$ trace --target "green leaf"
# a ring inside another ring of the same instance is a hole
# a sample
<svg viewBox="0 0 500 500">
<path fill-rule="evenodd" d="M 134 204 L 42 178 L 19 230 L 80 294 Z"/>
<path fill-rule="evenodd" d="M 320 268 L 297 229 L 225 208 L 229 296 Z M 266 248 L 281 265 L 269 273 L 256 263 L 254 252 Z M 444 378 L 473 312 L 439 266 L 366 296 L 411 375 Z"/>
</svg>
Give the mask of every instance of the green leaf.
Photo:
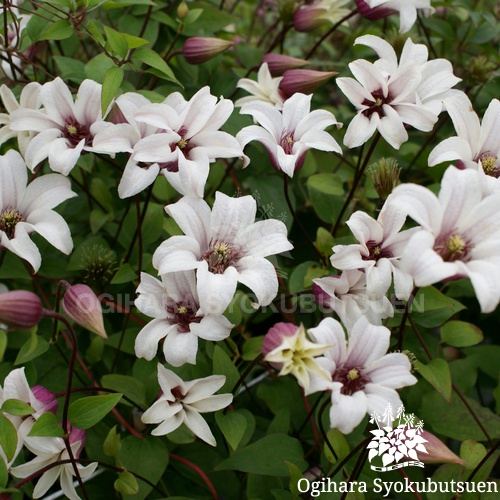
<svg viewBox="0 0 500 500">
<path fill-rule="evenodd" d="M 98 208 L 91 210 L 90 217 L 90 228 L 93 234 L 98 233 L 101 228 L 108 222 L 109 222 L 111 218 L 111 214 L 105 213 Z"/>
<path fill-rule="evenodd" d="M 303 475 L 300 469 L 294 464 L 288 461 L 284 461 L 289 470 L 290 476 L 289 488 L 295 497 L 300 497 L 300 492 L 298 488 L 298 484 Z"/>
<path fill-rule="evenodd" d="M 437 393 L 425 395 L 421 409 L 418 415 L 424 420 L 425 424 L 430 426 L 433 432 L 461 441 L 468 439 L 473 439 L 477 441 L 485 441 L 486 437 L 466 406 L 456 394 L 452 394 L 450 403 L 448 403 Z M 487 408 L 482 407 L 478 402 L 471 398 L 465 397 L 466 402 L 489 434 L 492 439 L 496 439 L 500 438 L 500 418 Z"/>
<path fill-rule="evenodd" d="M 318 191 L 327 194 L 337 196 L 344 196 L 344 190 L 343 185 L 341 179 L 337 176 L 333 174 L 329 173 L 321 173 L 310 176 L 307 181 L 307 186 L 313 188 Z"/>
<path fill-rule="evenodd" d="M 86 397 L 78 400 L 70 404 L 68 416 L 71 423 L 77 428 L 85 430 L 91 427 L 101 420 L 109 412 L 114 408 L 121 398 L 123 394 L 110 394 L 108 395 L 103 395 Z"/>
<path fill-rule="evenodd" d="M 448 364 L 445 360 L 437 358 L 428 363 L 426 366 L 416 359 L 414 365 L 417 371 L 448 401 L 450 401 L 452 389 L 452 385 L 450 371 Z"/>
<path fill-rule="evenodd" d="M 47 20 L 35 15 L 32 15 L 28 22 L 26 26 L 26 32 L 33 43 L 39 42 L 40 38 L 43 34 L 51 24 L 51 21 L 47 21 Z"/>
<path fill-rule="evenodd" d="M 9 399 L 3 402 L 2 408 L 1 408 L 3 412 L 18 416 L 23 416 L 30 415 L 36 411 L 28 404 L 22 401 L 15 399 Z"/>
<path fill-rule="evenodd" d="M 90 78 L 99 83 L 102 83 L 106 73 L 110 68 L 115 66 L 115 64 L 105 53 L 101 53 L 95 57 L 90 60 L 85 66 L 85 73 L 88 78 Z"/>
<path fill-rule="evenodd" d="M 323 227 L 319 227 L 317 231 L 315 245 L 316 249 L 317 248 L 321 255 L 328 257 L 332 254 L 332 248 L 334 245 L 334 239 L 330 232 Z"/>
<path fill-rule="evenodd" d="M 247 424 L 247 419 L 236 411 L 231 411 L 224 414 L 218 411 L 215 415 L 216 422 L 225 438 L 232 450 L 236 450 L 246 430 Z"/>
<path fill-rule="evenodd" d="M 0 458 L 0 489 L 6 487 L 8 482 L 8 473 L 7 466 L 3 458 L 1 456 Z"/>
<path fill-rule="evenodd" d="M 88 30 L 94 38 L 101 46 L 105 46 L 105 40 L 100 29 L 94 21 L 90 21 L 87 25 Z"/>
<path fill-rule="evenodd" d="M 324 452 L 327 459 L 330 463 L 336 463 L 337 459 L 341 460 L 347 456 L 350 452 L 350 448 L 349 444 L 342 433 L 337 429 L 331 429 L 327 432 L 327 436 L 330 443 L 337 456 L 336 460 L 326 443 L 324 445 Z"/>
<path fill-rule="evenodd" d="M 52 24 L 43 34 L 40 38 L 40 40 L 63 40 L 68 38 L 72 36 L 74 29 L 71 23 L 67 20 L 59 20 Z"/>
<path fill-rule="evenodd" d="M 116 491 L 122 494 L 127 496 L 136 495 L 139 491 L 139 487 L 136 479 L 134 475 L 127 471 L 126 471 L 119 474 L 118 479 L 114 483 L 114 487 Z"/>
<path fill-rule="evenodd" d="M 303 288 L 308 289 L 313 286 L 313 280 L 319 278 L 326 276 L 330 274 L 329 270 L 315 264 L 308 268 L 307 272 L 304 278 Z"/>
<path fill-rule="evenodd" d="M 300 442 L 296 439 L 284 434 L 273 434 L 267 436 L 248 446 L 237 450 L 229 458 L 218 464 L 215 468 L 217 470 L 233 470 L 269 476 L 280 476 L 285 477 L 289 476 L 289 469 L 286 462 L 294 464 L 302 471 L 307 467 L 307 463 L 303 457 L 303 451 Z"/>
<path fill-rule="evenodd" d="M 133 436 L 129 436 L 122 440 L 122 446 L 118 458 L 123 467 L 145 477 L 154 484 L 157 484 L 164 472 L 168 464 L 169 458 L 168 450 L 163 441 L 154 436 L 149 436 L 146 438 L 140 439 Z M 139 492 L 131 498 L 135 500 L 141 500 L 147 497 L 151 491 L 152 487 L 140 480 L 139 485 Z"/>
<path fill-rule="evenodd" d="M 474 469 L 481 461 L 487 453 L 486 448 L 480 443 L 471 439 L 469 439 L 462 442 L 460 449 L 460 456 L 465 462 L 465 468 L 470 471 Z"/>
<path fill-rule="evenodd" d="M 47 341 L 42 337 L 37 335 L 34 329 L 31 337 L 24 343 L 19 352 L 14 363 L 14 365 L 24 364 L 32 360 L 45 353 L 49 349 L 49 345 Z"/>
<path fill-rule="evenodd" d="M 62 428 L 59 424 L 57 418 L 53 413 L 49 412 L 45 412 L 38 418 L 33 426 L 30 431 L 28 435 L 34 437 L 64 437 L 64 432 Z"/>
<path fill-rule="evenodd" d="M 222 348 L 215 346 L 213 360 L 213 373 L 225 375 L 226 379 L 225 383 L 220 390 L 221 393 L 228 392 L 232 390 L 239 378 L 239 373 L 237 369 L 232 361 Z"/>
<path fill-rule="evenodd" d="M 112 51 L 122 59 L 124 59 L 127 55 L 129 50 L 127 41 L 123 35 L 115 30 L 105 25 L 103 26 L 106 36 L 107 40 Z"/>
<path fill-rule="evenodd" d="M 123 80 L 124 72 L 122 68 L 118 67 L 112 67 L 107 71 L 102 84 L 101 107 L 102 115 L 104 116 L 111 102 L 115 96 Z"/>
<path fill-rule="evenodd" d="M 265 336 L 259 336 L 257 337 L 252 337 L 246 341 L 243 345 L 242 352 L 242 359 L 246 361 L 251 361 L 257 357 L 261 352 L 262 344 Z"/>
<path fill-rule="evenodd" d="M 166 62 L 162 58 L 160 55 L 151 49 L 141 48 L 134 52 L 131 58 L 134 61 L 139 61 L 147 65 L 160 71 L 162 78 L 175 83 L 182 86 L 176 78 L 174 74 Z"/>
<path fill-rule="evenodd" d="M 433 287 L 425 287 L 418 292 L 411 306 L 412 317 L 417 324 L 426 328 L 433 328 L 443 324 L 455 314 L 465 308 L 463 304 L 451 298 L 444 295 Z"/>
<path fill-rule="evenodd" d="M 193 9 L 189 10 L 188 14 L 183 20 L 184 24 L 187 25 L 191 24 L 197 21 L 200 16 L 203 12 L 203 9 Z"/>
<path fill-rule="evenodd" d="M 104 441 L 103 446 L 103 451 L 107 456 L 114 457 L 118 455 L 121 449 L 121 439 L 120 434 L 117 434 L 116 429 L 116 424 L 109 432 Z"/>
<path fill-rule="evenodd" d="M 475 345 L 483 341 L 483 333 L 478 327 L 470 323 L 462 321 L 450 321 L 441 327 L 441 340 L 449 345 L 456 347 L 467 347 Z"/>
<path fill-rule="evenodd" d="M 0 327 L 0 362 L 2 361 L 5 353 L 6 347 L 7 349 L 8 340 L 6 332 L 2 329 Z"/>
<path fill-rule="evenodd" d="M 129 263 L 125 263 L 117 272 L 113 278 L 110 284 L 119 284 L 128 283 L 137 278 L 137 274 Z"/>
<path fill-rule="evenodd" d="M 130 35 L 126 33 L 122 33 L 122 34 L 126 41 L 129 49 L 134 49 L 148 44 L 149 42 L 148 40 L 136 36 Z"/>
<path fill-rule="evenodd" d="M 146 405 L 146 396 L 144 384 L 140 381 L 133 377 L 117 374 L 110 374 L 102 376 L 101 383 L 103 387 L 115 390 L 116 392 L 124 394 L 138 405 Z M 131 404 L 123 400 L 121 402 L 125 404 Z"/>
<path fill-rule="evenodd" d="M 14 457 L 16 451 L 18 438 L 17 437 L 17 432 L 14 426 L 10 420 L 1 413 L 0 414 L 0 446 L 2 447 L 8 462 L 10 462 Z"/>
</svg>

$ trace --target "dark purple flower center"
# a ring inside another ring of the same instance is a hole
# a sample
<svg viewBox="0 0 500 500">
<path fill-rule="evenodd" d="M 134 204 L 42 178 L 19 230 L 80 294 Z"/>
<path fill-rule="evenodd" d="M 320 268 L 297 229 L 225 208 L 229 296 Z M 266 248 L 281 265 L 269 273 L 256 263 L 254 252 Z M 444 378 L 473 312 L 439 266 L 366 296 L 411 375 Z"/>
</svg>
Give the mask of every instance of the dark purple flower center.
<svg viewBox="0 0 500 500">
<path fill-rule="evenodd" d="M 208 264 L 209 271 L 215 274 L 223 274 L 226 269 L 230 266 L 235 266 L 241 255 L 239 250 L 235 248 L 233 244 L 231 243 L 218 240 L 212 240 L 207 251 L 206 251 L 202 257 Z"/>
<path fill-rule="evenodd" d="M 83 138 L 85 141 L 85 145 L 89 145 L 91 143 L 92 139 L 89 128 L 85 125 L 80 123 L 73 117 L 72 117 L 67 120 L 65 124 L 65 128 L 63 131 L 64 136 L 68 141 L 70 146 L 74 148 L 80 143 Z"/>
<path fill-rule="evenodd" d="M 167 311 L 171 316 L 168 320 L 171 325 L 177 325 L 179 333 L 186 333 L 190 331 L 190 325 L 193 323 L 200 323 L 202 316 L 197 316 L 196 313 L 198 308 L 194 302 L 194 300 L 185 299 L 184 301 L 176 302 L 170 304 L 166 306 Z"/>
<path fill-rule="evenodd" d="M 369 256 L 363 256 L 362 259 L 366 261 L 373 260 L 377 261 L 382 258 L 392 258 L 393 254 L 388 250 L 381 247 L 382 244 L 371 240 L 366 243 L 366 246 L 369 252 Z"/>
<path fill-rule="evenodd" d="M 283 131 L 280 141 L 280 145 L 283 149 L 285 153 L 285 154 L 289 155 L 293 154 L 293 146 L 295 142 L 294 139 L 294 133 L 292 132 Z"/>
<path fill-rule="evenodd" d="M 362 105 L 368 107 L 362 111 L 362 114 L 369 118 L 376 112 L 380 117 L 384 116 L 383 105 L 391 101 L 390 96 L 385 97 L 382 90 L 380 89 L 371 93 L 375 101 L 373 101 L 366 99 L 363 101 Z"/>
<path fill-rule="evenodd" d="M 351 395 L 364 389 L 367 383 L 371 382 L 371 379 L 362 373 L 361 367 L 349 367 L 341 366 L 332 376 L 332 381 L 342 383 L 341 393 L 344 395 Z"/>
<path fill-rule="evenodd" d="M 13 237 L 15 232 L 15 228 L 18 223 L 25 220 L 19 211 L 7 207 L 0 214 L 0 231 L 4 231 L 9 239 Z"/>
<path fill-rule="evenodd" d="M 472 244 L 459 233 L 452 232 L 448 235 L 437 240 L 433 249 L 447 262 L 452 262 L 460 260 L 465 262 L 469 260 Z"/>
<path fill-rule="evenodd" d="M 176 133 L 181 137 L 178 142 L 174 142 L 170 144 L 170 149 L 173 153 L 178 147 L 186 159 L 189 159 L 189 154 L 190 150 L 194 148 L 195 144 L 191 140 L 186 139 L 185 136 L 188 132 L 187 128 L 183 125 Z M 158 163 L 161 169 L 165 169 L 170 172 L 178 172 L 178 161 L 171 161 L 169 162 Z"/>
<path fill-rule="evenodd" d="M 487 151 L 479 155 L 474 161 L 481 161 L 482 168 L 486 174 L 495 178 L 500 178 L 500 165 L 497 165 L 497 156 L 493 155 L 491 152 Z"/>
<path fill-rule="evenodd" d="M 175 403 L 181 403 L 185 396 L 185 393 L 184 395 L 180 386 L 177 386 L 170 390 L 175 399 Z"/>
</svg>

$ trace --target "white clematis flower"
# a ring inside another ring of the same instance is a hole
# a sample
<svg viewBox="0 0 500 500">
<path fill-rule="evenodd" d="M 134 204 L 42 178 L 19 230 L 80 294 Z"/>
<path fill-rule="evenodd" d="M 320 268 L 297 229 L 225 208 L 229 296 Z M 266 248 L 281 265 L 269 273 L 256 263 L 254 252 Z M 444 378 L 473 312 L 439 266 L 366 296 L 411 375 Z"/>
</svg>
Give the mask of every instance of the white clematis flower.
<svg viewBox="0 0 500 500">
<path fill-rule="evenodd" d="M 25 155 L 27 166 L 32 170 L 42 161 L 48 158 L 50 168 L 67 176 L 76 164 L 81 154 L 85 151 L 92 151 L 92 140 L 102 118 L 101 109 L 101 85 L 91 80 L 85 80 L 80 86 L 74 102 L 73 97 L 68 87 L 58 76 L 56 79 L 43 85 L 40 94 L 43 110 L 20 109 L 15 111 L 11 114 L 10 126 L 11 130 L 39 132 L 29 143 Z"/>
<path fill-rule="evenodd" d="M 378 299 L 372 299 L 368 297 L 366 285 L 366 276 L 365 272 L 355 269 L 343 271 L 340 276 L 330 276 L 314 279 L 313 291 L 316 302 L 322 306 L 326 306 L 336 313 L 345 327 L 350 330 L 354 324 L 360 317 L 365 316 L 371 324 L 380 325 L 383 319 L 394 316 L 394 309 L 390 301 L 385 295 Z"/>
<path fill-rule="evenodd" d="M 141 108 L 152 103 L 145 97 L 132 91 L 118 97 L 115 102 L 116 108 L 110 112 L 109 118 L 113 123 L 102 123 L 99 128 L 93 140 L 93 147 L 95 151 L 113 155 L 120 152 L 124 152 L 130 155 L 118 187 L 119 196 L 123 199 L 137 194 L 153 183 L 158 174 L 159 167 L 154 165 L 140 164 L 133 158 L 135 145 L 142 139 L 158 132 L 158 128 L 135 120 L 135 113 Z"/>
<path fill-rule="evenodd" d="M 247 78 L 240 79 L 238 82 L 237 87 L 245 90 L 252 95 L 238 99 L 235 103 L 236 108 L 248 103 L 258 101 L 266 102 L 272 105 L 279 110 L 283 109 L 284 98 L 279 88 L 280 83 L 283 77 L 272 77 L 267 63 L 263 63 L 259 69 L 257 77 L 257 82 Z"/>
<path fill-rule="evenodd" d="M 137 290 L 139 295 L 135 302 L 136 307 L 145 314 L 155 318 L 139 332 L 135 342 L 135 351 L 137 356 L 151 361 L 156 354 L 159 340 L 164 339 L 163 350 L 167 363 L 178 367 L 186 363 L 195 364 L 199 338 L 211 341 L 219 341 L 228 337 L 233 326 L 224 316 L 218 315 L 204 314 L 199 311 L 199 302 L 194 271 L 181 272 L 164 274 L 161 282 L 146 273 L 141 273 L 141 282 Z"/>
<path fill-rule="evenodd" d="M 0 86 L 0 97 L 7 113 L 0 113 L 0 145 L 12 138 L 17 138 L 20 151 L 22 155 L 24 155 L 29 142 L 35 133 L 24 131 L 15 131 L 10 128 L 10 114 L 19 109 L 30 109 L 37 110 L 41 107 L 40 92 L 42 86 L 36 82 L 32 82 L 23 87 L 21 92 L 19 102 L 9 88 L 5 85 Z"/>
<path fill-rule="evenodd" d="M 36 273 L 41 265 L 41 256 L 37 247 L 28 236 L 35 231 L 63 253 L 68 254 L 72 251 L 73 245 L 68 225 L 64 219 L 52 209 L 67 199 L 77 196 L 71 189 L 69 180 L 58 174 L 50 174 L 41 176 L 37 178 L 27 186 L 27 170 L 24 161 L 18 152 L 10 150 L 4 156 L 0 156 L 0 246 L 10 251 L 29 262 Z"/>
<path fill-rule="evenodd" d="M 352 432 L 356 426 L 360 424 L 365 415 L 376 412 L 381 414 L 389 402 L 396 409 L 402 404 L 396 389 L 416 384 L 417 380 L 411 373 L 411 365 L 407 356 L 401 353 L 387 353 L 390 342 L 390 332 L 385 326 L 373 326 L 362 316 L 354 325 L 350 331 L 347 339 L 340 323 L 332 318 L 326 318 L 315 328 L 309 330 L 310 338 L 319 343 L 332 345 L 331 349 L 325 353 L 324 357 L 316 359 L 319 365 L 330 374 L 332 380 L 326 381 L 322 378 L 311 376 L 311 386 L 308 393 L 327 390 L 331 391 L 330 425 L 345 434 Z"/>
<path fill-rule="evenodd" d="M 256 202 L 252 196 L 233 198 L 217 191 L 212 212 L 206 202 L 201 199 L 185 197 L 178 202 L 166 207 L 166 211 L 177 223 L 184 232 L 186 236 L 174 236 L 162 243 L 153 256 L 153 266 L 162 274 L 193 269 L 197 269 L 197 290 L 201 311 L 206 314 L 222 314 L 232 299 L 236 290 L 237 282 L 244 284 L 256 294 L 258 305 L 267 306 L 276 296 L 278 289 L 278 282 L 274 266 L 265 257 L 293 249 L 292 245 L 287 239 L 287 231 L 283 222 L 271 219 L 255 222 Z"/>
<path fill-rule="evenodd" d="M 426 132 L 432 130 L 442 107 L 442 101 L 447 91 L 460 80 L 453 75 L 450 62 L 442 59 L 427 62 L 428 54 L 425 45 L 415 44 L 408 39 L 398 64 L 397 57 L 393 48 L 381 38 L 371 35 L 366 35 L 356 39 L 355 44 L 366 45 L 374 49 L 381 58 L 373 64 L 365 60 L 356 60 L 348 65 L 355 78 L 337 78 L 337 82 L 341 90 L 359 111 L 349 125 L 343 142 L 350 148 L 364 144 L 373 134 L 376 129 L 393 148 L 399 149 L 402 143 L 408 140 L 408 134 L 405 128 L 405 124 Z"/>
<path fill-rule="evenodd" d="M 234 106 L 230 100 L 222 99 L 218 102 L 217 98 L 210 94 L 210 89 L 206 85 L 187 102 L 179 92 L 171 93 L 163 103 L 150 104 L 139 109 L 135 114 L 135 120 L 156 127 L 163 132 L 151 135 L 138 141 L 134 146 L 133 160 L 149 164 L 148 173 L 152 180 L 160 173 L 165 176 L 170 183 L 177 191 L 186 196 L 203 197 L 204 188 L 209 172 L 209 164 L 219 158 L 231 158 L 243 156 L 241 147 L 234 137 L 227 133 L 219 130 L 232 113 Z M 141 168 L 138 164 L 135 168 Z"/>
<path fill-rule="evenodd" d="M 369 7 L 373 9 L 382 9 L 399 12 L 400 20 L 400 27 L 399 32 L 404 33 L 408 32 L 417 20 L 417 10 L 423 10 L 424 15 L 429 15 L 433 13 L 434 9 L 431 5 L 431 0 L 364 0 Z"/>
<path fill-rule="evenodd" d="M 232 403 L 233 394 L 227 394 L 213 395 L 224 385 L 226 377 L 222 375 L 216 375 L 185 382 L 173 372 L 158 364 L 158 382 L 163 393 L 151 407 L 142 414 L 141 421 L 147 424 L 160 424 L 152 431 L 152 435 L 160 436 L 171 433 L 183 423 L 198 437 L 210 445 L 215 446 L 216 441 L 207 423 L 200 414 L 220 410 Z"/>
<path fill-rule="evenodd" d="M 341 270 L 364 270 L 366 277 L 366 293 L 368 299 L 379 299 L 383 297 L 389 288 L 394 276 L 394 287 L 397 298 L 407 300 L 413 288 L 413 281 L 410 275 L 402 271 L 399 261 L 411 237 L 419 229 L 401 230 L 406 218 L 406 214 L 394 205 L 386 203 L 376 220 L 364 212 L 356 211 L 346 223 L 359 243 L 350 245 L 337 245 L 332 248 L 334 253 L 330 259 L 333 266 Z"/>
<path fill-rule="evenodd" d="M 331 151 L 342 153 L 340 146 L 324 129 L 331 125 L 336 125 L 338 129 L 343 125 L 338 123 L 333 114 L 325 110 L 317 110 L 310 112 L 310 106 L 312 95 L 307 95 L 296 93 L 284 103 L 283 112 L 279 111 L 269 103 L 255 101 L 244 105 L 239 113 L 250 114 L 261 126 L 252 125 L 244 128 L 236 136 L 243 148 L 250 142 L 255 140 L 262 143 L 266 148 L 270 156 L 271 162 L 274 168 L 285 173 L 290 177 L 302 167 L 307 151 L 312 148 L 324 151 Z M 250 160 L 245 160 L 245 167 Z"/>
<path fill-rule="evenodd" d="M 481 307 L 482 312 L 492 312 L 497 306 L 500 300 L 500 220 L 498 216 L 500 209 L 500 198 L 496 192 L 488 196 L 483 174 L 472 169 L 460 170 L 451 165 L 444 174 L 438 196 L 425 187 L 412 184 L 404 184 L 395 188 L 389 200 L 406 213 L 421 226 L 421 230 L 415 233 L 408 242 L 401 259 L 401 266 L 403 270 L 412 275 L 416 286 L 428 286 L 443 280 L 456 279 L 466 277 L 470 278 Z"/>
<path fill-rule="evenodd" d="M 36 457 L 31 461 L 11 469 L 12 475 L 18 478 L 26 478 L 47 466 L 57 461 L 70 459 L 63 439 L 56 437 L 28 437 L 30 427 L 22 428 L 25 445 Z M 37 499 L 43 497 L 55 482 L 59 479 L 62 490 L 67 498 L 74 500 L 80 500 L 73 483 L 75 479 L 75 473 L 71 462 L 50 468 L 40 476 L 33 492 L 33 498 Z M 69 437 L 70 446 L 74 457 L 78 458 L 84 446 L 85 440 L 85 431 L 73 428 Z M 80 477 L 84 479 L 92 475 L 99 464 L 95 462 L 85 466 L 77 464 Z"/>
<path fill-rule="evenodd" d="M 474 112 L 472 104 L 466 94 L 460 91 L 456 91 L 444 101 L 446 109 L 450 116 L 458 135 L 444 140 L 433 149 L 429 156 L 428 162 L 430 166 L 449 161 L 458 160 L 458 167 L 478 169 L 482 168 L 487 175 L 496 178 L 500 178 L 500 102 L 497 98 L 491 101 L 485 113 L 481 125 L 478 115 Z"/>
</svg>

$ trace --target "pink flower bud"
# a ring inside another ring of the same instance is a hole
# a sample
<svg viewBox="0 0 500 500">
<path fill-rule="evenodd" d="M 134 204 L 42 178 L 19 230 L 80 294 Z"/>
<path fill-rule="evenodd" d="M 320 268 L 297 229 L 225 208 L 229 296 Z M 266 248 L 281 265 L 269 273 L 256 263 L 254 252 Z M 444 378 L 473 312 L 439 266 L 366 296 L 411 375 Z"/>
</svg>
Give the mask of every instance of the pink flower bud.
<svg viewBox="0 0 500 500">
<path fill-rule="evenodd" d="M 381 6 L 379 6 L 372 8 L 367 4 L 365 0 L 355 0 L 358 10 L 359 14 L 367 19 L 372 20 L 378 20 L 389 16 L 398 12 L 396 10 Z"/>
<path fill-rule="evenodd" d="M 203 37 L 193 37 L 186 40 L 183 47 L 182 52 L 187 62 L 191 64 L 201 64 L 213 58 L 233 45 L 234 42 L 215 38 Z"/>
<path fill-rule="evenodd" d="M 104 328 L 102 310 L 99 300 L 91 288 L 82 284 L 72 285 L 67 284 L 67 289 L 62 300 L 62 307 L 64 311 L 75 323 L 105 339 L 108 338 Z"/>
<path fill-rule="evenodd" d="M 306 32 L 311 31 L 315 29 L 328 22 L 325 18 L 325 10 L 321 9 L 315 8 L 314 3 L 310 5 L 306 5 L 298 10 L 294 13 L 293 20 L 294 26 L 297 31 Z"/>
<path fill-rule="evenodd" d="M 262 62 L 268 63 L 267 64 L 270 72 L 272 76 L 280 76 L 287 70 L 300 68 L 309 64 L 306 60 L 284 55 L 275 53 L 270 53 L 263 56 Z"/>
<path fill-rule="evenodd" d="M 0 294 L 0 323 L 6 324 L 9 328 L 16 329 L 25 329 L 30 328 L 38 324 L 41 318 L 43 308 L 40 300 L 38 296 L 32 292 L 21 290 L 16 291 L 11 291 Z"/>
<path fill-rule="evenodd" d="M 50 412 L 56 414 L 58 406 L 58 402 L 53 393 L 41 385 L 38 385 L 31 388 L 31 390 L 36 399 L 44 405 L 38 413 L 43 413 Z"/>
<path fill-rule="evenodd" d="M 461 459 L 455 454 L 440 440 L 434 435 L 427 431 L 423 430 L 420 435 L 423 438 L 428 441 L 424 445 L 426 449 L 427 453 L 422 453 L 417 450 L 418 459 L 425 463 L 455 463 L 460 465 L 464 465 L 464 460 Z"/>
<path fill-rule="evenodd" d="M 284 338 L 290 336 L 294 335 L 297 331 L 298 327 L 294 324 L 290 323 L 279 322 L 269 329 L 268 333 L 265 335 L 264 340 L 262 346 L 262 352 L 264 356 L 278 347 L 282 344 Z"/>
<path fill-rule="evenodd" d="M 86 432 L 83 430 L 79 429 L 75 427 L 72 427 L 69 437 L 69 441 L 70 445 L 79 441 L 80 441 L 80 444 L 74 455 L 76 459 L 77 458 L 81 455 L 80 454 L 84 447 L 86 440 Z"/>
<path fill-rule="evenodd" d="M 280 84 L 280 89 L 287 98 L 298 92 L 305 94 L 310 94 L 332 77 L 337 72 L 325 72 L 313 70 L 301 69 L 287 70 L 283 75 L 283 78 Z"/>
</svg>

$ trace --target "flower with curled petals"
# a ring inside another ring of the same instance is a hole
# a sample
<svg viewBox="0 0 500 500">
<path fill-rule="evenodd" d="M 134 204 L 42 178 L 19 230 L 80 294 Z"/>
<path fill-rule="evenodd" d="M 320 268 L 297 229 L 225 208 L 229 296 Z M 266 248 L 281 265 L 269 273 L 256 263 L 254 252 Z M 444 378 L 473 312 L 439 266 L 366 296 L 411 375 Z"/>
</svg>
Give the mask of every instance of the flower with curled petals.
<svg viewBox="0 0 500 500">
<path fill-rule="evenodd" d="M 483 313 L 492 312 L 497 306 L 500 300 L 500 220 L 498 216 L 500 209 L 500 198 L 497 192 L 489 193 L 484 173 L 473 169 L 460 170 L 451 165 L 444 174 L 438 196 L 423 186 L 412 184 L 403 184 L 396 187 L 388 200 L 419 224 L 420 228 L 409 240 L 401 257 L 401 269 L 412 276 L 416 286 L 428 286 L 444 280 L 466 278 L 470 279 Z"/>
<path fill-rule="evenodd" d="M 235 158 L 243 155 L 241 147 L 236 139 L 229 133 L 219 130 L 229 118 L 234 108 L 233 103 L 228 99 L 219 99 L 210 93 L 210 88 L 206 86 L 201 89 L 188 101 L 178 92 L 171 93 L 162 103 L 154 103 L 139 108 L 134 116 L 136 121 L 158 128 L 158 133 L 144 137 L 135 144 L 132 158 L 136 163 L 135 169 L 147 167 L 148 171 L 147 179 L 152 183 L 158 174 L 162 174 L 177 191 L 185 196 L 203 197 L 204 187 L 209 174 L 209 164 L 220 158 Z"/>
<path fill-rule="evenodd" d="M 397 205 L 386 203 L 377 220 L 374 219 L 364 212 L 360 211 L 355 212 L 346 223 L 358 241 L 358 244 L 344 245 L 337 245 L 332 248 L 334 253 L 330 259 L 333 266 L 341 270 L 364 270 L 366 277 L 366 294 L 368 299 L 380 299 L 385 295 L 391 284 L 393 276 L 396 298 L 408 300 L 413 287 L 413 281 L 410 275 L 402 271 L 399 261 L 408 241 L 417 229 L 401 230 L 406 218 L 405 213 L 397 209 Z"/>
<path fill-rule="evenodd" d="M 199 198 L 185 197 L 178 202 L 167 206 L 166 211 L 177 223 L 186 235 L 171 237 L 160 245 L 153 255 L 153 264 L 160 274 L 196 269 L 197 291 L 201 311 L 206 314 L 222 314 L 232 300 L 238 281 L 253 291 L 257 298 L 258 305 L 269 305 L 278 292 L 278 280 L 273 264 L 264 257 L 287 251 L 294 248 L 287 238 L 287 229 L 283 222 L 272 219 L 255 221 L 257 207 L 255 199 L 251 196 L 243 196 L 235 199 L 217 191 L 212 211 L 204 200 Z"/>
<path fill-rule="evenodd" d="M 42 161 L 48 158 L 50 168 L 67 176 L 75 166 L 80 156 L 84 152 L 92 150 L 92 142 L 99 123 L 103 119 L 101 111 L 101 85 L 89 79 L 83 81 L 74 100 L 70 90 L 60 77 L 43 85 L 39 95 L 43 106 L 43 110 L 23 109 L 16 110 L 11 114 L 10 129 L 17 131 L 39 132 L 36 136 L 31 139 L 26 149 L 25 159 L 28 167 L 32 170 Z"/>
<path fill-rule="evenodd" d="M 342 152 L 340 147 L 330 134 L 323 129 L 334 124 L 339 128 L 342 124 L 338 123 L 335 117 L 331 112 L 324 110 L 315 110 L 310 112 L 311 95 L 296 93 L 285 101 L 282 113 L 269 103 L 255 101 L 244 105 L 240 112 L 251 115 L 261 126 L 253 125 L 244 128 L 237 134 L 237 138 L 243 147 L 254 140 L 262 143 L 267 150 L 274 168 L 285 173 L 291 178 L 302 167 L 307 151 L 312 148 L 327 151 Z M 247 159 L 245 165 L 249 164 Z"/>
<path fill-rule="evenodd" d="M 330 375 L 330 380 L 326 381 L 322 378 L 312 375 L 308 393 L 327 390 L 331 391 L 330 425 L 345 434 L 352 432 L 356 426 L 360 424 L 365 415 L 376 412 L 381 414 L 388 403 L 397 409 L 402 403 L 396 389 L 416 384 L 417 380 L 411 373 L 411 364 L 407 356 L 401 353 L 387 353 L 390 341 L 390 331 L 386 327 L 371 325 L 365 317 L 361 317 L 353 326 L 347 338 L 340 323 L 332 318 L 326 318 L 315 328 L 309 329 L 309 336 L 316 342 L 333 346 L 316 362 Z"/>
<path fill-rule="evenodd" d="M 147 410 L 143 414 L 141 418 L 142 422 L 148 424 L 159 424 L 151 433 L 156 436 L 166 435 L 174 431 L 183 423 L 198 437 L 208 444 L 215 446 L 216 441 L 208 425 L 200 413 L 212 412 L 220 410 L 232 403 L 233 394 L 226 394 L 214 395 L 225 383 L 226 377 L 222 375 L 214 375 L 185 382 L 173 372 L 158 364 L 158 380 L 162 393 L 158 400 Z"/>
<path fill-rule="evenodd" d="M 497 179 L 500 178 L 500 102 L 497 98 L 491 101 L 480 124 L 478 115 L 474 112 L 472 104 L 466 94 L 457 90 L 444 101 L 445 107 L 453 122 L 457 136 L 446 139 L 436 146 L 430 154 L 428 162 L 430 166 L 449 161 L 458 160 L 458 167 L 478 169 L 481 167 L 487 175 Z"/>
<path fill-rule="evenodd" d="M 0 246 L 10 251 L 29 262 L 36 273 L 41 266 L 41 256 L 37 247 L 30 237 L 33 232 L 37 232 L 57 249 L 66 254 L 72 252 L 73 244 L 68 225 L 64 219 L 52 209 L 64 201 L 77 195 L 71 190 L 69 180 L 58 174 L 51 174 L 40 176 L 27 185 L 28 176 L 26 166 L 20 154 L 13 150 L 9 150 L 4 156 L 0 156 Z"/>
<path fill-rule="evenodd" d="M 284 98 L 281 93 L 279 87 L 282 77 L 272 77 L 266 62 L 264 62 L 259 69 L 257 77 L 257 82 L 247 78 L 240 79 L 238 82 L 237 87 L 245 90 L 252 95 L 243 97 L 234 102 L 236 107 L 240 107 L 248 103 L 258 101 L 266 102 L 272 105 L 279 110 L 283 109 Z"/>
<path fill-rule="evenodd" d="M 141 273 L 141 282 L 137 290 L 139 295 L 135 302 L 136 307 L 145 314 L 155 318 L 138 333 L 135 343 L 135 351 L 137 356 L 151 361 L 156 354 L 159 340 L 164 339 L 163 350 L 167 363 L 177 367 L 185 363 L 195 364 L 199 338 L 211 341 L 219 341 L 228 337 L 233 325 L 222 315 L 203 314 L 199 309 L 199 304 L 194 271 L 180 271 L 175 273 L 168 273 L 161 276 L 161 282 L 153 277 L 145 273 Z"/>
</svg>

